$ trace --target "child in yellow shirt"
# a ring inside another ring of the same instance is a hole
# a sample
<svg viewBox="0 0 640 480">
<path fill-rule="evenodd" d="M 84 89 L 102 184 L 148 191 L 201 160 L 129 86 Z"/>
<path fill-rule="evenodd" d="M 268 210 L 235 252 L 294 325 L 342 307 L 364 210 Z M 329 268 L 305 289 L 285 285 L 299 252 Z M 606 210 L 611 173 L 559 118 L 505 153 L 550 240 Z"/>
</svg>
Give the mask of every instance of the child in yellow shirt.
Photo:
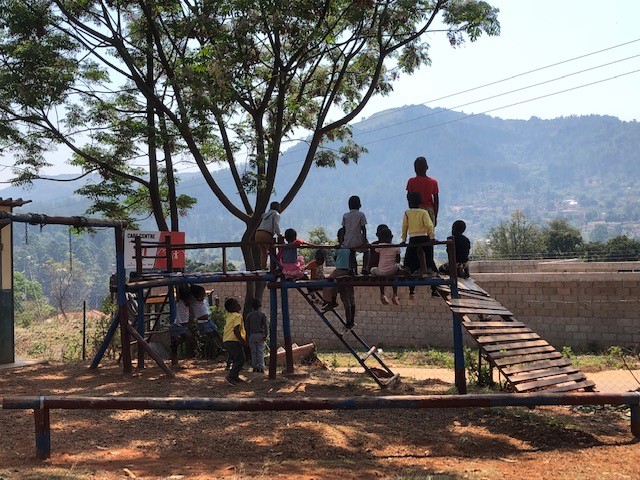
<svg viewBox="0 0 640 480">
<path fill-rule="evenodd" d="M 231 359 L 232 363 L 231 369 L 225 379 L 227 383 L 234 386 L 239 385 L 243 380 L 239 378 L 239 373 L 243 366 L 246 360 L 244 349 L 247 344 L 244 323 L 241 313 L 241 306 L 237 299 L 231 297 L 226 300 L 224 305 L 227 312 L 226 321 L 223 338 L 223 344 Z"/>
</svg>

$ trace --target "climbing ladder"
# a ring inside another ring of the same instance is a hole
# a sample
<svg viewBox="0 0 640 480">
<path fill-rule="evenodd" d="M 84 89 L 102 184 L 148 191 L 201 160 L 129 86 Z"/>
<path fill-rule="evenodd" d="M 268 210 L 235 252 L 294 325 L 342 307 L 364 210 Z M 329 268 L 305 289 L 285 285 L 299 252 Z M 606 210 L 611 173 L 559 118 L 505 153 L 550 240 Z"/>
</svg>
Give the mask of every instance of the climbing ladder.
<svg viewBox="0 0 640 480">
<path fill-rule="evenodd" d="M 449 286 L 438 286 L 438 292 L 447 303 L 452 312 L 479 346 L 481 354 L 488 360 L 491 366 L 496 367 L 505 379 L 510 390 L 518 393 L 544 390 L 546 392 L 564 392 L 580 390 L 593 391 L 596 384 L 590 380 L 566 358 L 552 346 L 521 322 L 517 321 L 513 314 L 493 298 L 470 278 L 464 279 L 458 278 L 458 298 L 452 298 Z"/>
<path fill-rule="evenodd" d="M 386 365 L 378 355 L 376 346 L 369 346 L 356 332 L 354 328 L 347 328 L 345 320 L 334 308 L 325 312 L 318 307 L 322 304 L 322 296 L 319 290 L 306 289 L 299 286 L 298 291 L 334 334 L 356 359 L 364 369 L 374 380 L 383 389 L 398 383 L 399 379 L 399 375 L 392 372 L 390 368 Z M 380 367 L 371 367 L 366 362 L 372 357 Z M 327 316 L 330 313 L 338 323 L 337 327 L 333 324 Z M 351 336 L 355 346 L 348 340 Z M 364 352 L 358 352 L 359 348 Z"/>
</svg>

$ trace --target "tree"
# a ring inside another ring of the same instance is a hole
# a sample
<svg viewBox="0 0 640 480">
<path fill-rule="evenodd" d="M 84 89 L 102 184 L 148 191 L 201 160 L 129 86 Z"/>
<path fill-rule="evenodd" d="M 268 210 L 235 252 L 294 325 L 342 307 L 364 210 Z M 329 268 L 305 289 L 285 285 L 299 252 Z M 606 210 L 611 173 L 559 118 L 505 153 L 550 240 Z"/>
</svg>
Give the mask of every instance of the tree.
<svg viewBox="0 0 640 480">
<path fill-rule="evenodd" d="M 135 212 L 150 211 L 161 229 L 168 213 L 175 227 L 179 213 L 175 200 L 174 156 L 183 156 L 196 165 L 218 202 L 245 225 L 243 253 L 247 269 L 255 269 L 260 259 L 248 244 L 273 194 L 282 148 L 300 131 L 307 132 L 305 158 L 293 183 L 286 188 L 280 203 L 285 209 L 297 195 L 313 165 L 332 167 L 338 162 L 355 162 L 364 150 L 350 140 L 349 122 L 356 118 L 373 95 L 387 95 L 398 76 L 430 63 L 426 34 L 437 24 L 454 45 L 499 33 L 498 10 L 482 0 L 403 1 L 377 0 L 336 1 L 322 0 L 201 2 L 182 0 L 113 1 L 101 0 L 0 0 L 0 147 L 18 154 L 16 183 L 30 182 L 46 164 L 43 153 L 61 145 L 73 151 L 73 162 L 87 172 L 98 171 L 103 181 L 80 190 L 94 200 L 93 211 L 121 218 Z M 214 164 L 228 165 L 234 184 L 233 193 L 224 191 L 209 171 Z M 146 158 L 146 169 L 136 165 L 138 158 Z M 193 203 L 189 197 L 181 199 L 185 209 Z M 327 148 L 331 141 L 342 141 L 338 148 Z"/>
<path fill-rule="evenodd" d="M 579 230 L 571 226 L 566 219 L 555 219 L 550 221 L 548 225 L 542 232 L 542 240 L 544 247 L 544 251 L 550 254 L 575 254 L 582 245 L 583 241 L 582 236 Z"/>
<path fill-rule="evenodd" d="M 78 262 L 72 268 L 68 263 L 58 262 L 48 260 L 44 266 L 48 280 L 47 289 L 47 295 L 55 308 L 65 317 L 67 312 L 71 308 L 80 306 L 89 290 L 89 279 L 85 272 L 83 265 Z"/>
<path fill-rule="evenodd" d="M 497 226 L 491 228 L 489 232 L 490 247 L 493 254 L 502 258 L 510 258 L 527 256 L 538 254 L 542 251 L 542 242 L 541 233 L 539 227 L 520 210 L 516 210 L 511 216 L 509 220 L 503 222 Z"/>
</svg>

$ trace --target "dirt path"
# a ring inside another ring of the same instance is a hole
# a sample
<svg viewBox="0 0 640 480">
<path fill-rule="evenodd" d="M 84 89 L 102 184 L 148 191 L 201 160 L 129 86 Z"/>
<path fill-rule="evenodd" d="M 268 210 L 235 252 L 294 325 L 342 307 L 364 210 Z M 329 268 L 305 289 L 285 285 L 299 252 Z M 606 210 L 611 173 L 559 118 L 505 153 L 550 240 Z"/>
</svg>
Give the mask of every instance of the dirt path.
<svg viewBox="0 0 640 480">
<path fill-rule="evenodd" d="M 363 478 L 413 479 L 593 479 L 640 478 L 640 449 L 630 433 L 628 411 L 617 409 L 553 407 L 530 410 L 525 408 L 424 410 L 340 411 L 258 413 L 115 411 L 52 411 L 52 459 L 42 463 L 34 458 L 33 412 L 0 410 L 0 479 L 113 479 L 128 478 L 163 479 L 256 478 L 344 479 Z M 90 372 L 85 365 L 42 364 L 0 371 L 0 395 L 39 394 L 146 396 L 265 397 L 350 396 L 392 394 L 444 394 L 452 390 L 451 382 L 439 368 L 422 378 L 410 379 L 408 373 L 397 390 L 382 392 L 364 376 L 353 373 L 309 369 L 294 378 L 269 381 L 257 374 L 250 376 L 251 382 L 236 388 L 224 383 L 222 364 L 193 361 L 183 363 L 176 380 L 168 380 L 155 366 L 126 377 L 115 364 Z"/>
</svg>

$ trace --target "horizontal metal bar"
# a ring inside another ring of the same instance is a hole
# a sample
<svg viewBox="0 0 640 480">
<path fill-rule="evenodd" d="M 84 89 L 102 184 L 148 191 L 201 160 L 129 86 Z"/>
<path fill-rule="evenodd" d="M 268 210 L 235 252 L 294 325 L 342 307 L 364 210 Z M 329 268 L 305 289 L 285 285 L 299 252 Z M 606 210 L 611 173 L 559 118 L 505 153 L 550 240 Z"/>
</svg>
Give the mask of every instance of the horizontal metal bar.
<svg viewBox="0 0 640 480">
<path fill-rule="evenodd" d="M 3 398 L 2 408 L 7 409 L 98 409 L 121 410 L 192 410 L 239 411 L 335 410 L 455 408 L 560 405 L 640 405 L 640 393 L 634 392 L 610 394 L 595 392 L 570 392 L 568 393 L 530 393 L 508 394 L 463 395 L 393 396 L 373 396 L 324 398 L 320 397 L 302 398 L 221 398 L 193 397 L 83 397 L 49 396 L 40 397 L 8 396 Z"/>
</svg>

